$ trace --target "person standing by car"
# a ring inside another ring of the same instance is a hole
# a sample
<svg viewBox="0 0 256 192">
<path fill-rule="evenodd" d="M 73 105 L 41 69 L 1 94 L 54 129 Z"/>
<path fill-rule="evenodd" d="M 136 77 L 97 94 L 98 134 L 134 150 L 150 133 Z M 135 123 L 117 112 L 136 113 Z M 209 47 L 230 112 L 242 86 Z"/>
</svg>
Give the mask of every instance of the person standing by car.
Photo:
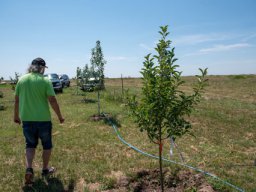
<svg viewBox="0 0 256 192">
<path fill-rule="evenodd" d="M 22 124 L 23 129 L 23 133 L 26 141 L 26 165 L 25 180 L 25 184 L 32 184 L 34 174 L 32 165 L 35 154 L 36 148 L 38 144 L 38 140 L 40 139 L 43 147 L 42 158 L 43 162 L 42 169 L 42 176 L 47 176 L 55 171 L 54 167 L 49 167 L 48 164 L 50 159 L 52 148 L 52 134 L 51 136 L 52 127 L 51 116 L 48 101 L 57 115 L 60 123 L 64 122 L 58 103 L 56 99 L 52 84 L 48 79 L 43 76 L 44 72 L 47 67 L 45 61 L 41 58 L 35 58 L 32 62 L 28 70 L 28 73 L 22 76 L 19 80 L 16 86 L 15 93 L 14 120 L 15 123 Z"/>
</svg>

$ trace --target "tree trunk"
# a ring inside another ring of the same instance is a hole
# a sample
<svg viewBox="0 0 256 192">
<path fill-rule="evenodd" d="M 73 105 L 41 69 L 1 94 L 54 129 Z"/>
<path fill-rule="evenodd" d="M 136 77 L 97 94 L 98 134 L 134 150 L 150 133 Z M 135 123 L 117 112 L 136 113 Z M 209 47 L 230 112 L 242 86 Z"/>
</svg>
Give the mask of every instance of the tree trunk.
<svg viewBox="0 0 256 192">
<path fill-rule="evenodd" d="M 100 94 L 98 89 L 98 116 L 100 116 Z"/>
<path fill-rule="evenodd" d="M 162 145 L 161 134 L 160 134 L 159 149 L 159 161 L 160 173 L 160 177 L 161 191 L 164 192 L 164 180 L 162 168 Z"/>
</svg>

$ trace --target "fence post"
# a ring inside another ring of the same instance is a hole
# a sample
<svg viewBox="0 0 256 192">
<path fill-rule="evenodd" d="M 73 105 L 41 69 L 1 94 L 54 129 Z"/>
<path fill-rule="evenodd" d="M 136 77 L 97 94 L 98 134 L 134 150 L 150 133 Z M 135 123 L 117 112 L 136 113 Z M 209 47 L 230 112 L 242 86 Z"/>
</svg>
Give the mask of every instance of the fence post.
<svg viewBox="0 0 256 192">
<path fill-rule="evenodd" d="M 123 85 L 123 78 L 121 73 L 121 77 L 122 87 L 122 100 L 123 98 L 124 92 L 123 88 L 124 90 Z"/>
</svg>

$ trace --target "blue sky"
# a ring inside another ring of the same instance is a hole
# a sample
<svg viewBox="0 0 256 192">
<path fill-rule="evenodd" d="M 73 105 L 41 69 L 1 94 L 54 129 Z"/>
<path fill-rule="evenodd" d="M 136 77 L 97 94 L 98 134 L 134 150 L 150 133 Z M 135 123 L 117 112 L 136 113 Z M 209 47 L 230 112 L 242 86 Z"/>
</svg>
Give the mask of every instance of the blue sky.
<svg viewBox="0 0 256 192">
<path fill-rule="evenodd" d="M 198 68 L 208 68 L 209 75 L 238 74 L 256 74 L 256 0 L 72 0 L 46 0 L 42 1 L 36 0 L 0 0 L 0 76 L 8 80 L 10 76 L 14 77 L 14 73 L 25 74 L 26 70 L 33 59 L 37 57 L 43 57 L 49 67 L 46 72 L 65 73 L 74 78 L 76 71 L 76 67 L 82 67 L 86 64 L 90 64 L 91 49 L 95 47 L 96 41 L 100 40 L 106 62 L 105 75 L 109 77 L 118 77 L 122 75 L 126 77 L 139 77 L 145 54 L 154 53 L 154 48 L 160 37 L 158 32 L 160 26 L 169 25 L 169 38 L 175 48 L 177 63 L 184 75 L 194 75 L 198 73 Z"/>
</svg>

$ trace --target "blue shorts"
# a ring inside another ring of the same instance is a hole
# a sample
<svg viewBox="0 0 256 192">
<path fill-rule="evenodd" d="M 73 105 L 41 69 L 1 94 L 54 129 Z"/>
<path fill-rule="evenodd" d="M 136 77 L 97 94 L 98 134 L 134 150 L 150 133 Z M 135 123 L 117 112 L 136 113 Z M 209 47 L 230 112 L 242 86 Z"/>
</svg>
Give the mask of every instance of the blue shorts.
<svg viewBox="0 0 256 192">
<path fill-rule="evenodd" d="M 52 148 L 52 125 L 51 121 L 43 122 L 37 122 L 27 121 L 23 121 L 22 124 L 23 129 L 23 133 L 25 137 L 26 141 L 26 148 L 36 148 L 38 144 L 38 140 L 40 137 L 41 143 L 42 145 L 44 150 L 48 150 Z"/>
</svg>

